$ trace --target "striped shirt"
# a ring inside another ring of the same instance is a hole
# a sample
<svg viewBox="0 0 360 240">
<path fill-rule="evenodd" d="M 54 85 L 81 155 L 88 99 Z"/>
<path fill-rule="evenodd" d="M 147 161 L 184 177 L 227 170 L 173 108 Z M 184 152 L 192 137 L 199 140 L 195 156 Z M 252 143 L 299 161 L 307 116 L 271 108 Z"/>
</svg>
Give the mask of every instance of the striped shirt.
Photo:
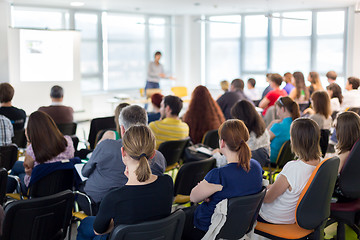
<svg viewBox="0 0 360 240">
<path fill-rule="evenodd" d="M 13 126 L 11 122 L 8 118 L 3 115 L 0 115 L 0 146 L 3 146 L 8 145 L 12 143 L 12 138 L 14 135 L 13 130 Z"/>
<path fill-rule="evenodd" d="M 167 141 L 176 140 L 180 140 L 185 138 L 189 136 L 189 128 L 187 124 L 178 119 L 169 118 L 165 118 L 165 119 L 157 121 L 152 122 L 148 125 L 154 134 L 156 139 L 156 149 L 158 149 L 159 145 L 164 142 Z"/>
</svg>

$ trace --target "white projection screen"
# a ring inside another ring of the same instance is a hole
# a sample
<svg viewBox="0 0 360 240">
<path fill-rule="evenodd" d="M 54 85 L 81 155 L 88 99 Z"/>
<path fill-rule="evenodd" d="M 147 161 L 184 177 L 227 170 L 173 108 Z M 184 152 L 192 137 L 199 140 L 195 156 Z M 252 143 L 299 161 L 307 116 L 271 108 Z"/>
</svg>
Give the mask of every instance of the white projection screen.
<svg viewBox="0 0 360 240">
<path fill-rule="evenodd" d="M 55 31 L 43 30 L 21 29 L 20 32 L 20 82 L 55 82 L 72 81 L 74 77 L 74 32 L 70 31 Z"/>
</svg>

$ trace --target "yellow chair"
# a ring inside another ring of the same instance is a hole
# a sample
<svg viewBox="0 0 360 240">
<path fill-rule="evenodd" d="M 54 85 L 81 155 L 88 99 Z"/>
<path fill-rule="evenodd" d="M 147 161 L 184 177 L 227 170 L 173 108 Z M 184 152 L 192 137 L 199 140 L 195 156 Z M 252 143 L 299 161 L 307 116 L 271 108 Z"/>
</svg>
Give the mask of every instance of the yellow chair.
<svg viewBox="0 0 360 240">
<path fill-rule="evenodd" d="M 175 87 L 172 87 L 171 90 L 174 94 L 176 96 L 180 97 L 180 98 L 188 96 L 187 87 L 179 86 Z"/>
</svg>

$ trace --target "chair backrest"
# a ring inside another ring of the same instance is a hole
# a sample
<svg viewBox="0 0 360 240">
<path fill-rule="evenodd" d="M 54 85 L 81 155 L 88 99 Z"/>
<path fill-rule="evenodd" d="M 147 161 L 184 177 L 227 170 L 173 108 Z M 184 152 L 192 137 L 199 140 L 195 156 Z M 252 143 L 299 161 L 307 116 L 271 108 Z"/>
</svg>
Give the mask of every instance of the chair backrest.
<svg viewBox="0 0 360 240">
<path fill-rule="evenodd" d="M 74 183 L 74 167 L 71 162 L 66 163 L 56 162 L 54 163 L 47 163 L 41 164 L 37 166 L 33 169 L 32 176 L 32 181 L 34 180 L 35 182 L 31 182 L 29 186 L 29 197 L 34 198 L 47 196 L 66 190 L 72 190 Z M 54 171 L 54 169 L 58 169 Z"/>
<path fill-rule="evenodd" d="M 339 164 L 339 157 L 333 157 L 322 161 L 316 168 L 313 172 L 309 179 L 300 196 L 297 204 L 296 213 L 296 221 L 299 226 L 303 228 L 311 230 L 315 229 L 328 219 L 330 215 L 330 204 L 337 176 Z"/>
<path fill-rule="evenodd" d="M 14 137 L 12 138 L 12 142 L 18 146 L 20 148 L 26 148 L 27 142 L 27 140 L 25 134 L 25 129 L 20 129 L 22 130 L 14 130 Z"/>
<path fill-rule="evenodd" d="M 294 153 L 292 153 L 291 149 L 291 145 L 290 140 L 287 140 L 281 147 L 277 157 L 276 164 L 277 166 L 281 168 L 288 162 L 295 159 L 295 157 Z"/>
<path fill-rule="evenodd" d="M 203 144 L 208 146 L 214 149 L 219 148 L 219 141 L 218 130 L 216 129 L 217 130 L 212 130 L 208 131 L 205 133 L 203 138 L 202 141 Z"/>
<path fill-rule="evenodd" d="M 181 86 L 175 86 L 177 87 L 172 87 L 171 90 L 174 94 L 176 96 L 182 98 L 180 97 L 184 97 L 188 95 L 187 91 L 187 87 Z"/>
<path fill-rule="evenodd" d="M 67 135 L 71 136 L 76 134 L 77 124 L 78 123 L 72 122 L 70 123 L 56 124 L 58 128 L 63 135 Z"/>
<path fill-rule="evenodd" d="M 167 166 L 170 166 L 174 164 L 180 160 L 184 151 L 185 148 L 188 144 L 190 140 L 191 139 L 188 138 L 181 140 L 167 141 L 160 144 L 158 151 L 160 151 L 164 156 L 166 160 L 167 164 Z"/>
<path fill-rule="evenodd" d="M 0 146 L 0 168 L 4 168 L 9 171 L 9 169 L 10 171 L 18 158 L 18 149 L 17 145 L 13 144 L 5 146 Z"/>
<path fill-rule="evenodd" d="M 340 173 L 339 179 L 338 184 L 339 182 L 339 187 L 342 193 L 345 197 L 352 198 L 360 198 L 360 184 L 359 186 L 360 178 L 360 173 L 359 175 L 360 167 L 360 140 L 358 140 L 354 145 L 348 156 L 344 165 Z"/>
<path fill-rule="evenodd" d="M 90 125 L 90 129 L 89 134 L 88 141 L 90 144 L 90 148 L 93 149 L 94 149 L 95 145 L 95 141 L 97 133 L 101 130 L 106 129 L 116 128 L 115 122 L 114 120 L 114 116 L 109 117 L 97 118 L 96 118 L 91 121 Z"/>
<path fill-rule="evenodd" d="M 5 216 L 3 224 L 3 232 L 1 238 L 3 240 L 39 240 L 60 239 L 64 239 L 66 235 L 68 227 L 70 223 L 72 212 L 72 208 L 74 200 L 74 194 L 69 190 L 57 194 L 45 197 L 27 200 L 17 201 L 12 202 L 5 208 Z"/>
<path fill-rule="evenodd" d="M 7 178 L 8 174 L 6 169 L 5 168 L 1 168 L 3 169 L 0 169 L 0 205 L 4 205 L 2 204 L 6 201 L 5 200 L 7 189 Z"/>
<path fill-rule="evenodd" d="M 212 158 L 211 158 L 203 160 L 197 161 L 196 161 L 183 164 L 179 170 L 175 180 L 174 191 L 174 195 L 180 194 L 185 195 L 190 195 L 191 190 L 201 181 L 202 181 L 208 172 L 212 169 L 216 167 L 216 159 Z"/>
<path fill-rule="evenodd" d="M 180 240 L 181 238 L 185 220 L 185 213 L 181 210 L 177 210 L 169 216 L 165 218 L 158 220 L 146 222 L 130 225 L 122 225 L 116 226 L 111 235 L 109 239 L 112 240 L 141 240 L 145 239 L 150 240 Z"/>
<path fill-rule="evenodd" d="M 327 151 L 329 141 L 330 131 L 327 129 L 321 129 L 320 144 L 321 151 L 322 153 L 322 157 L 324 157 Z"/>
<path fill-rule="evenodd" d="M 247 196 L 232 198 L 228 200 L 228 212 L 226 221 L 220 231 L 216 238 L 217 239 L 238 239 L 242 238 L 245 234 L 251 230 L 256 219 L 266 193 L 266 188 L 264 187 L 259 193 Z"/>
</svg>

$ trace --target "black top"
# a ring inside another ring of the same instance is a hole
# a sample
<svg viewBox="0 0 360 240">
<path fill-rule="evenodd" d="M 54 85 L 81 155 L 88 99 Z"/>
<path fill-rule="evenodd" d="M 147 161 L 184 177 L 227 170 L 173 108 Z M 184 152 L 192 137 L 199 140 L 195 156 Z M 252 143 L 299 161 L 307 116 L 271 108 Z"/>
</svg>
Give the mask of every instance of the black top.
<svg viewBox="0 0 360 240">
<path fill-rule="evenodd" d="M 26 118 L 26 114 L 24 110 L 11 106 L 12 107 L 0 107 L 0 114 L 5 116 L 10 120 L 13 125 L 14 130 L 20 130 L 24 128 L 24 126 Z"/>
<path fill-rule="evenodd" d="M 172 179 L 168 174 L 163 176 L 158 176 L 157 180 L 149 184 L 143 185 L 125 185 L 124 187 L 116 189 L 108 193 L 101 202 L 100 207 L 93 226 L 95 231 L 98 233 L 102 233 L 106 232 L 112 218 L 114 221 L 114 226 L 122 224 L 132 224 L 160 219 L 168 216 L 171 212 L 173 197 L 173 184 Z"/>
</svg>

